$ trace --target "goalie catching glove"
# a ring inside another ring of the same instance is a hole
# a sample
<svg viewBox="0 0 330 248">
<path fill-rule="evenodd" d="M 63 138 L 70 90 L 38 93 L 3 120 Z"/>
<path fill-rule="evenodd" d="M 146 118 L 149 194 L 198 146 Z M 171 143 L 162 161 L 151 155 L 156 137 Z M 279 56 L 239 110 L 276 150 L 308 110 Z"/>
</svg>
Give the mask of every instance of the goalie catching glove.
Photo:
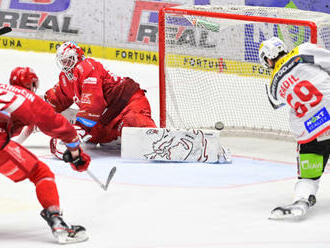
<svg viewBox="0 0 330 248">
<path fill-rule="evenodd" d="M 61 160 L 63 160 L 63 156 L 65 151 L 66 151 L 67 147 L 66 147 L 65 143 L 60 140 L 56 138 L 51 138 L 50 143 L 50 152 L 57 158 Z"/>
<path fill-rule="evenodd" d="M 55 155 L 58 159 L 63 160 L 64 160 L 64 162 L 70 163 L 71 167 L 75 170 L 81 172 L 87 170 L 88 167 L 91 159 L 90 158 L 88 154 L 84 153 L 81 147 L 80 148 L 80 143 L 79 141 L 71 143 L 66 144 L 58 139 L 54 138 L 53 137 L 50 141 L 50 147 L 51 153 Z"/>
<path fill-rule="evenodd" d="M 66 144 L 60 140 L 56 138 L 52 138 L 50 141 L 50 150 L 53 155 L 57 158 L 61 160 L 63 160 L 63 155 L 67 148 Z M 86 143 L 92 136 L 88 134 L 88 132 L 80 126 L 78 125 L 73 125 L 78 135 L 79 139 L 81 143 Z"/>
<path fill-rule="evenodd" d="M 84 128 L 79 125 L 73 125 L 78 135 L 79 139 L 81 143 L 85 143 L 89 141 L 92 137 L 93 136 L 89 134 Z"/>
</svg>

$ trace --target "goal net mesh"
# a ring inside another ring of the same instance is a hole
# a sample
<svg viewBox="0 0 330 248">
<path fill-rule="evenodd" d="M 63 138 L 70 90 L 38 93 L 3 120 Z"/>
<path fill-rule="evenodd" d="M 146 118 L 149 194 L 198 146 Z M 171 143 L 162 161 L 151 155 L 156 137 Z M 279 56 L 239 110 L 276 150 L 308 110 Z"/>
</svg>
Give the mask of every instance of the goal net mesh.
<svg viewBox="0 0 330 248">
<path fill-rule="evenodd" d="M 264 68 L 259 64 L 258 49 L 263 40 L 276 36 L 285 42 L 289 50 L 305 42 L 316 43 L 325 48 L 330 48 L 330 23 L 328 14 L 291 9 L 277 8 L 237 6 L 227 7 L 205 6 L 184 6 L 163 10 L 160 21 L 160 45 L 159 49 L 161 62 L 160 71 L 161 123 L 161 127 L 188 128 L 213 128 L 216 122 L 221 121 L 225 124 L 226 130 L 240 131 L 256 134 L 273 134 L 283 136 L 290 136 L 290 130 L 288 122 L 288 107 L 283 107 L 275 111 L 269 103 L 266 93 L 265 84 L 269 85 L 272 71 Z"/>
</svg>

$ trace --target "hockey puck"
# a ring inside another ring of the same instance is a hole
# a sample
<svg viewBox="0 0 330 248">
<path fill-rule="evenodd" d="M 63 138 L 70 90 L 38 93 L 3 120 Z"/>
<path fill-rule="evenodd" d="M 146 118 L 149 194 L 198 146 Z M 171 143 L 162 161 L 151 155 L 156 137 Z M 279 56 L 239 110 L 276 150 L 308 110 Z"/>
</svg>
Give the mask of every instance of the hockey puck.
<svg viewBox="0 0 330 248">
<path fill-rule="evenodd" d="M 220 121 L 219 121 L 215 123 L 215 129 L 218 130 L 223 130 L 224 128 L 224 124 Z"/>
</svg>

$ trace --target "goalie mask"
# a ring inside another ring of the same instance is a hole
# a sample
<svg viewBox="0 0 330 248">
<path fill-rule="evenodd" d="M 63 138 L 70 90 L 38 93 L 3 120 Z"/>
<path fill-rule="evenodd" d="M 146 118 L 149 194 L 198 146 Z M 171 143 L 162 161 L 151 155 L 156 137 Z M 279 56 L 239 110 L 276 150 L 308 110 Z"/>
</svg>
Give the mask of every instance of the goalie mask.
<svg viewBox="0 0 330 248">
<path fill-rule="evenodd" d="M 72 81 L 73 76 L 71 71 L 75 66 L 78 62 L 82 61 L 85 58 L 83 50 L 74 42 L 69 41 L 71 42 L 66 42 L 61 45 L 57 50 L 56 55 L 56 59 L 57 65 L 61 71 L 63 71 L 70 81 L 71 79 Z"/>
<path fill-rule="evenodd" d="M 17 67 L 13 69 L 10 76 L 10 81 L 9 79 L 10 84 L 16 86 L 20 86 L 35 92 L 39 86 L 39 80 L 36 74 L 32 68 L 28 67 Z"/>
<path fill-rule="evenodd" d="M 269 68 L 270 68 L 270 66 L 267 61 L 267 58 L 273 60 L 277 58 L 282 53 L 287 53 L 287 50 L 285 45 L 283 42 L 283 41 L 276 37 L 273 37 L 269 39 L 262 42 L 259 48 L 259 56 L 260 62 L 264 67 Z"/>
</svg>

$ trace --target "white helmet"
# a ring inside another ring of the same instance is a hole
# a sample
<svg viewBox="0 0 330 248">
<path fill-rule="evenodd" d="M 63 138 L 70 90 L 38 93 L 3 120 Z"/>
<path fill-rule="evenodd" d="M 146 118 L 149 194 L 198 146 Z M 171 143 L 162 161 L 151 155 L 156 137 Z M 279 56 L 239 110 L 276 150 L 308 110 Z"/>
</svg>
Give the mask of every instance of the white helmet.
<svg viewBox="0 0 330 248">
<path fill-rule="evenodd" d="M 70 41 L 62 44 L 57 50 L 56 55 L 56 59 L 57 65 L 61 71 L 63 71 L 70 80 L 72 79 L 72 75 L 71 71 L 75 66 L 76 64 L 84 59 L 84 54 L 83 50 L 74 42 Z"/>
<path fill-rule="evenodd" d="M 269 68 L 269 65 L 267 61 L 267 57 L 269 59 L 274 59 L 278 57 L 281 52 L 285 52 L 286 54 L 287 50 L 285 44 L 284 45 L 283 41 L 276 37 L 273 37 L 269 39 L 262 42 L 259 48 L 259 56 L 260 62 L 264 67 Z"/>
</svg>

